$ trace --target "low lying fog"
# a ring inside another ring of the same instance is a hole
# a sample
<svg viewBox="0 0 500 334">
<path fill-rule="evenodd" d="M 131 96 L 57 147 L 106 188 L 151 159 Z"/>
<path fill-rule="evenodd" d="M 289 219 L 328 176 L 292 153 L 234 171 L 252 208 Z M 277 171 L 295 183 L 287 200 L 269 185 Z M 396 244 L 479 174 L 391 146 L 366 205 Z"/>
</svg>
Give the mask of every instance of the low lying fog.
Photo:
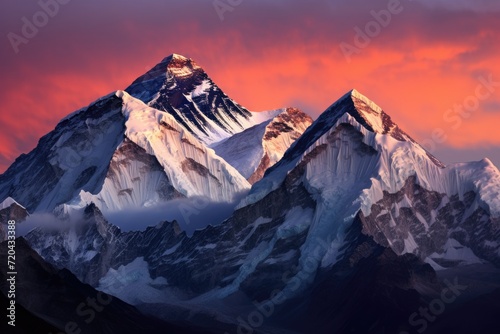
<svg viewBox="0 0 500 334">
<path fill-rule="evenodd" d="M 229 203 L 213 203 L 209 199 L 201 197 L 174 200 L 151 207 L 125 209 L 117 212 L 105 212 L 104 215 L 107 221 L 114 225 L 118 226 L 123 232 L 134 231 L 142 231 L 151 226 L 155 226 L 163 221 L 171 221 L 176 220 L 184 231 L 190 236 L 197 230 L 203 229 L 209 225 L 217 225 L 221 223 L 231 215 L 240 201 L 246 194 L 246 193 L 237 196 L 233 202 Z M 66 226 L 67 223 L 60 221 L 51 214 L 32 214 L 25 221 L 17 225 L 16 232 L 17 236 L 24 236 L 37 227 L 43 227 L 51 229 L 57 229 Z"/>
</svg>

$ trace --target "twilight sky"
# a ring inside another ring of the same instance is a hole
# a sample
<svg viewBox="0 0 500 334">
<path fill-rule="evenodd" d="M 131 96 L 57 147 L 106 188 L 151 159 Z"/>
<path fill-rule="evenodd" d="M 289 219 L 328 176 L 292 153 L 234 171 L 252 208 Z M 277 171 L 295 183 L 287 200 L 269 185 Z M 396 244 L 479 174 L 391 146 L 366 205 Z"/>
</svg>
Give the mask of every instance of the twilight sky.
<svg viewBox="0 0 500 334">
<path fill-rule="evenodd" d="M 195 59 L 227 94 L 246 107 L 256 111 L 291 106 L 298 107 L 315 118 L 332 103 L 350 89 L 355 88 L 376 102 L 407 132 L 446 163 L 474 160 L 488 157 L 500 167 L 500 0 L 400 0 L 377 0 L 373 1 L 345 0 L 304 1 L 294 0 L 192 0 L 173 1 L 157 0 L 134 1 L 130 0 L 59 0 L 59 9 L 51 17 L 41 14 L 41 3 L 53 3 L 57 0 L 2 0 L 0 4 L 0 55 L 2 67 L 0 86 L 0 172 L 4 171 L 18 155 L 32 150 L 41 136 L 52 130 L 60 119 L 71 112 L 114 90 L 126 88 L 132 81 L 166 56 L 175 52 Z M 35 21 L 40 27 L 34 32 L 22 27 Z M 377 15 L 382 24 L 375 21 Z"/>
</svg>

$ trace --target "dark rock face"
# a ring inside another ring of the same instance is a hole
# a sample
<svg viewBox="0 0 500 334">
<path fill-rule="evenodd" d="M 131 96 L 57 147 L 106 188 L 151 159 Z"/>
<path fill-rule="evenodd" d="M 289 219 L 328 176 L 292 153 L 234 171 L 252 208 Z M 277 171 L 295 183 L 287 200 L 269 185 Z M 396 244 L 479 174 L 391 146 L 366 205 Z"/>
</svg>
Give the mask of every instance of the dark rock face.
<svg viewBox="0 0 500 334">
<path fill-rule="evenodd" d="M 210 227 L 196 234 L 190 240 L 185 240 L 175 253 L 162 259 L 157 274 L 166 274 L 177 271 L 181 266 L 186 276 L 168 278 L 169 282 L 191 289 L 196 286 L 196 294 L 208 290 L 218 285 L 225 286 L 231 283 L 232 279 L 227 279 L 238 273 L 242 264 L 252 253 L 260 245 L 269 244 L 274 237 L 276 230 L 283 221 L 290 205 L 307 208 L 313 205 L 312 201 L 308 193 L 302 187 L 298 187 L 293 190 L 293 196 L 289 196 L 284 188 L 279 189 L 268 196 L 265 201 L 266 205 L 249 206 L 237 211 L 229 220 L 216 227 Z M 277 242 L 267 259 L 276 259 L 278 266 L 286 266 L 296 261 L 299 254 L 298 252 L 284 262 L 280 261 L 281 255 L 288 253 L 290 249 L 285 246 L 289 243 L 297 247 L 301 244 L 304 235 L 296 235 L 285 243 Z M 269 280 L 266 270 L 260 271 L 258 267 L 259 274 L 247 279 L 250 280 Z M 189 258 L 180 265 L 177 260 L 183 254 L 190 254 Z M 214 249 L 207 248 L 206 245 L 216 245 Z M 267 220 L 259 224 L 259 219 Z M 252 289 L 262 285 L 252 285 Z"/>
<path fill-rule="evenodd" d="M 362 135 L 349 124 L 341 124 L 328 138 L 328 144 L 319 145 L 308 153 L 296 167 L 290 171 L 280 187 L 258 202 L 238 210 L 221 225 L 209 227 L 189 237 L 180 232 L 176 223 L 164 223 L 142 232 L 123 233 L 107 223 L 95 206 L 88 207 L 87 221 L 77 234 L 80 238 L 76 248 L 67 247 L 70 230 L 47 237 L 41 231 L 36 231 L 27 236 L 30 243 L 49 262 L 60 268 L 69 268 L 82 280 L 95 286 L 110 268 L 116 269 L 121 265 L 125 265 L 142 256 L 149 265 L 149 271 L 152 278 L 163 277 L 187 296 L 194 297 L 216 288 L 233 287 L 242 291 L 250 298 L 264 301 L 275 290 L 283 289 L 285 283 L 279 279 L 286 268 L 293 268 L 292 273 L 297 273 L 303 245 L 308 233 L 307 228 L 292 236 L 285 238 L 276 236 L 278 229 L 283 225 L 290 210 L 297 207 L 315 212 L 317 204 L 302 182 L 307 165 L 314 162 L 329 146 L 340 147 L 344 139 L 359 156 L 374 156 L 377 152 L 362 142 Z M 475 195 L 470 193 L 463 200 L 423 189 L 412 176 L 400 191 L 394 194 L 386 193 L 383 199 L 374 205 L 370 215 L 366 217 L 360 213 L 356 222 L 361 230 L 357 233 L 373 240 L 364 240 L 357 245 L 358 239 L 353 239 L 356 250 L 343 250 L 343 255 L 336 260 L 354 267 L 359 265 L 380 247 L 390 254 L 395 254 L 410 262 L 441 252 L 447 240 L 452 237 L 461 242 L 458 226 L 476 224 L 488 218 L 486 213 L 474 207 Z M 487 244 L 473 245 L 468 241 L 463 245 L 469 247 L 484 259 L 492 259 L 496 261 L 495 250 L 488 250 Z M 487 237 L 492 243 L 497 236 L 493 225 L 477 238 Z M 409 251 L 404 241 L 411 235 L 418 247 Z M 191 165 L 185 165 L 192 170 L 203 174 L 203 168 Z M 397 257 L 390 260 L 396 263 L 401 259 Z M 400 205 L 403 198 L 409 205 Z M 467 240 L 479 240 L 466 235 Z M 260 260 L 248 261 L 256 256 Z"/>
<path fill-rule="evenodd" d="M 303 154 L 310 146 L 331 129 L 332 126 L 346 113 L 353 117 L 359 123 L 370 131 L 388 135 L 399 141 L 406 141 L 415 142 L 411 137 L 398 127 L 383 110 L 378 114 L 364 101 L 357 97 L 357 93 L 351 92 L 344 96 L 332 105 L 324 112 L 316 120 L 293 145 L 293 149 L 286 152 L 282 160 L 267 170 L 265 174 L 269 174 L 274 170 L 288 163 Z M 367 120 L 367 115 L 374 115 L 382 120 L 383 129 L 379 131 L 375 131 L 373 127 Z M 427 153 L 428 157 L 439 167 L 444 168 L 445 165 L 429 153 Z"/>
<path fill-rule="evenodd" d="M 234 115 L 238 115 L 248 119 L 251 115 L 249 111 L 232 100 L 217 87 L 208 76 L 203 69 L 192 60 L 178 55 L 173 55 L 166 58 L 147 73 L 133 82 L 126 90 L 131 95 L 141 100 L 153 108 L 167 112 L 173 116 L 176 121 L 196 136 L 196 130 L 208 136 L 211 134 L 211 127 L 205 119 L 205 116 L 228 133 L 235 133 L 235 130 L 242 131 L 244 127 Z M 197 86 L 201 85 L 204 81 L 208 84 L 207 90 L 189 99 L 186 96 L 195 90 Z M 223 120 L 228 119 L 239 125 L 239 129 L 234 129 Z"/>
<path fill-rule="evenodd" d="M 212 147 L 217 154 L 238 170 L 247 180 L 251 185 L 262 179 L 266 170 L 277 162 L 282 157 L 285 152 L 302 134 L 313 121 L 309 116 L 297 109 L 288 107 L 285 111 L 281 111 L 278 115 L 271 119 L 263 122 L 236 134 Z M 255 161 L 252 159 L 260 159 L 260 161 Z"/>
<path fill-rule="evenodd" d="M 181 163 L 182 169 L 185 173 L 191 172 L 195 172 L 201 176 L 205 177 L 209 176 L 210 177 L 219 183 L 221 182 L 211 173 L 210 173 L 209 169 L 201 164 L 190 158 L 189 158 L 187 159 Z"/>
<path fill-rule="evenodd" d="M 263 158 L 262 158 L 260 163 L 255 172 L 248 178 L 248 183 L 253 184 L 259 181 L 264 175 L 266 170 L 269 168 L 270 164 L 270 159 L 267 153 L 266 153 Z"/>
<path fill-rule="evenodd" d="M 156 277 L 161 276 L 167 278 L 168 282 L 189 294 L 198 294 L 214 288 L 230 284 L 240 269 L 241 264 L 259 244 L 271 241 L 274 237 L 276 230 L 281 224 L 290 207 L 314 208 L 314 203 L 310 196 L 302 186 L 290 182 L 268 195 L 263 205 L 253 205 L 239 210 L 225 223 L 214 227 L 210 226 L 190 237 L 176 230 L 176 224 L 166 222 L 142 232 L 132 232 L 122 233 L 115 227 L 106 222 L 99 210 L 93 204 L 86 209 L 85 222 L 78 226 L 82 229 L 75 232 L 78 240 L 76 249 L 71 249 L 66 242 L 75 231 L 55 231 L 52 235 L 37 229 L 26 236 L 32 247 L 51 263 L 60 268 L 68 268 L 82 281 L 96 286 L 109 269 L 128 264 L 138 257 L 143 257 L 149 263 L 151 276 Z M 269 267 L 263 263 L 258 275 L 252 276 L 249 280 L 267 280 L 269 268 L 278 268 L 296 263 L 300 252 L 284 257 L 290 251 L 290 247 L 299 248 L 307 231 L 284 241 L 278 241 L 267 259 L 275 259 Z M 258 224 L 258 219 L 266 219 L 266 223 Z"/>
<path fill-rule="evenodd" d="M 24 208 L 15 203 L 12 204 L 12 205 L 2 210 L 0 210 L 0 222 L 5 222 L 9 220 L 14 220 L 18 223 L 19 223 L 26 219 L 29 215 L 28 211 Z"/>
<path fill-rule="evenodd" d="M 31 245 L 40 255 L 58 268 L 64 268 L 68 269 L 84 282 L 94 284 L 106 273 L 113 260 L 113 254 L 117 247 L 116 240 L 120 233 L 118 228 L 107 223 L 98 208 L 93 204 L 86 208 L 84 215 L 84 220 L 73 226 L 50 231 L 37 229 L 33 231 L 27 236 L 27 240 Z"/>
<path fill-rule="evenodd" d="M 146 151 L 131 141 L 127 137 L 116 151 L 115 155 L 120 155 L 124 157 L 121 159 L 112 159 L 109 170 L 107 176 L 115 180 L 118 177 L 117 172 L 120 166 L 126 166 L 130 165 L 130 161 L 135 160 L 142 163 L 142 164 L 149 169 L 146 171 L 163 171 L 162 167 L 156 158 L 156 157 L 146 153 Z"/>
<path fill-rule="evenodd" d="M 416 143 L 414 139 L 412 138 L 406 133 L 396 124 L 392 120 L 390 116 L 383 111 L 381 111 L 380 117 L 382 121 L 383 129 L 381 133 L 390 135 L 390 136 L 399 141 L 410 141 Z M 373 111 L 364 101 L 354 96 L 352 98 L 356 112 L 349 112 L 356 120 L 370 129 L 372 126 L 366 123 L 362 113 L 373 114 Z M 427 152 L 427 156 L 439 167 L 443 168 L 446 166 L 440 161 L 429 152 Z"/>
<path fill-rule="evenodd" d="M 313 120 L 306 114 L 300 110 L 295 108 L 288 108 L 277 116 L 267 125 L 266 130 L 264 137 L 264 141 L 268 141 L 278 137 L 285 133 L 290 133 L 293 140 L 297 139 L 303 134 L 301 129 L 304 125 L 308 126 L 313 123 Z"/>
<path fill-rule="evenodd" d="M 202 149 L 196 146 L 188 140 L 186 138 L 182 138 L 181 141 L 182 142 L 187 144 L 193 147 L 197 150 L 203 154 L 207 153 Z"/>
<path fill-rule="evenodd" d="M 294 126 L 296 126 L 302 123 L 302 124 L 307 123 L 311 124 L 313 122 L 312 118 L 303 112 L 299 109 L 295 108 L 287 108 L 285 113 L 280 114 L 277 119 L 281 119 L 284 123 L 290 123 Z"/>
<path fill-rule="evenodd" d="M 185 328 L 167 323 L 141 314 L 138 310 L 116 298 L 95 290 L 91 287 L 80 282 L 67 270 L 58 271 L 46 262 L 35 252 L 31 249 L 24 239 L 20 238 L 16 241 L 17 259 L 17 279 L 16 302 L 19 314 L 18 315 L 16 329 L 24 328 L 29 330 L 17 333 L 50 332 L 56 333 L 68 330 L 68 323 L 70 322 L 83 333 L 138 333 L 142 332 L 153 333 L 201 333 L 206 331 Z M 8 290 L 5 272 L 3 270 L 0 274 L 0 301 L 4 304 Z M 0 247 L 0 260 L 5 264 L 7 260 L 6 244 L 2 243 Z M 5 321 L 1 321 L 3 329 Z M 11 329 L 5 332 L 12 333 Z"/>
<path fill-rule="evenodd" d="M 264 137 L 264 140 L 271 140 L 272 138 L 276 138 L 282 133 L 292 132 L 293 128 L 283 122 L 277 121 L 276 122 L 272 122 L 268 128 Z"/>
<path fill-rule="evenodd" d="M 409 136 L 396 125 L 392 120 L 390 116 L 383 111 L 380 112 L 380 115 L 376 112 L 365 102 L 356 96 L 352 96 L 354 110 L 350 110 L 349 113 L 361 124 L 362 124 L 373 132 L 376 132 L 368 122 L 364 116 L 365 114 L 382 118 L 382 123 L 383 129 L 381 134 L 390 134 L 394 138 L 399 141 L 404 141 L 408 140 Z"/>
<path fill-rule="evenodd" d="M 454 266 L 461 263 L 454 261 L 447 261 L 432 254 L 441 254 L 446 251 L 445 244 L 451 239 L 458 241 L 461 245 L 469 248 L 479 257 L 488 261 L 500 267 L 499 247 L 496 243 L 500 238 L 500 232 L 496 227 L 488 212 L 476 205 L 476 192 L 468 192 L 461 200 L 458 195 L 450 196 L 427 190 L 419 185 L 415 176 L 408 178 L 403 188 L 399 192 L 392 194 L 386 192 L 381 200 L 372 206 L 370 215 L 366 217 L 361 215 L 364 233 L 373 236 L 376 242 L 386 247 L 390 247 L 398 254 L 409 252 L 418 256 L 423 259 L 429 256 L 440 265 L 444 267 Z M 451 246 L 457 249 L 461 246 Z"/>
<path fill-rule="evenodd" d="M 340 261 L 331 267 L 322 269 L 318 274 L 313 284 L 298 298 L 278 307 L 274 321 L 289 329 L 302 333 L 397 333 L 406 328 L 409 315 L 423 303 L 418 288 L 420 284 L 439 290 L 439 284 L 432 268 L 413 255 L 398 256 L 390 249 L 379 245 L 369 236 L 362 233 L 362 224 L 359 214 L 347 231 L 345 246 L 341 250 Z"/>
</svg>

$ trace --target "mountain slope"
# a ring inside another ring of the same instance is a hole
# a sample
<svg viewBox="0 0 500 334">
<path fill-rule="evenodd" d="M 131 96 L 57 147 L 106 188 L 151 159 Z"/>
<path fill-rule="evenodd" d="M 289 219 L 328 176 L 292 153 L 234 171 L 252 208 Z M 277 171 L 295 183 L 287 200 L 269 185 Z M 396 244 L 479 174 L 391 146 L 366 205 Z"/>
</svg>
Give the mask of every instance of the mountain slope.
<svg viewBox="0 0 500 334">
<path fill-rule="evenodd" d="M 135 308 L 114 297 L 98 291 L 87 285 L 81 283 L 67 270 L 58 271 L 47 263 L 31 249 L 24 239 L 20 238 L 16 241 L 18 270 L 16 297 L 16 305 L 22 316 L 30 318 L 30 323 L 19 323 L 24 319 L 18 318 L 15 326 L 28 329 L 25 333 L 40 332 L 44 327 L 50 330 L 57 329 L 61 331 L 67 331 L 72 328 L 81 333 L 135 333 L 143 331 L 151 333 L 206 333 L 206 331 L 199 330 L 166 323 L 154 318 L 142 314 Z M 8 290 L 5 273 L 1 272 L 0 295 L 3 302 Z M 7 260 L 6 244 L 2 244 L 0 252 L 0 258 L 4 264 Z M 68 326 L 71 321 L 74 325 Z"/>
<path fill-rule="evenodd" d="M 66 224 L 64 229 L 54 231 L 34 230 L 27 237 L 29 244 L 51 264 L 70 269 L 83 281 L 157 314 L 164 314 L 158 304 L 167 309 L 177 306 L 232 323 L 265 305 L 274 305 L 270 318 L 255 328 L 267 333 L 273 333 L 273 325 L 281 328 L 296 325 L 300 332 L 311 332 L 300 324 L 308 324 L 319 332 L 346 331 L 363 333 L 370 329 L 377 333 L 410 330 L 407 316 L 439 297 L 447 283 L 436 278 L 435 271 L 467 268 L 471 264 L 500 266 L 500 217 L 499 210 L 500 172 L 487 160 L 471 163 L 445 166 L 402 131 L 379 107 L 358 92 L 352 90 L 324 112 L 290 147 L 279 162 L 270 168 L 230 217 L 220 224 L 215 223 L 189 237 L 176 222 L 164 222 L 143 231 L 122 232 L 108 222 L 95 204 L 85 206 L 83 220 Z M 126 135 L 139 146 L 152 151 L 171 141 L 150 142 L 155 136 L 142 136 L 142 127 L 162 112 L 142 106 L 140 115 L 150 115 L 137 126 L 127 126 Z M 357 309 L 366 323 L 361 323 L 352 313 Z M 491 280 L 490 288 L 498 288 L 498 280 Z M 388 318 L 385 308 L 396 316 Z"/>
<path fill-rule="evenodd" d="M 499 189 L 500 175 L 487 161 L 456 166 L 444 167 L 401 130 L 367 98 L 356 92 L 351 92 L 334 104 L 294 143 L 281 160 L 256 184 L 231 217 L 222 224 L 196 232 L 190 239 L 173 224 L 164 224 L 147 231 L 113 237 L 106 242 L 117 246 L 116 250 L 95 249 L 97 256 L 93 261 L 110 258 L 98 272 L 91 270 L 93 284 L 109 269 L 128 264 L 142 256 L 156 276 L 164 277 L 171 284 L 191 294 L 212 292 L 212 296 L 228 296 L 247 285 L 250 292 L 258 286 L 282 289 L 290 298 L 299 293 L 287 285 L 269 278 L 285 268 L 295 266 L 294 276 L 311 281 L 317 272 L 328 269 L 343 259 L 346 242 L 346 231 L 355 223 L 360 224 L 362 233 L 372 238 L 379 245 L 389 249 L 399 256 L 410 253 L 438 269 L 475 263 L 490 262 L 499 266 L 498 199 L 492 195 Z M 43 231 L 28 236 L 34 248 L 50 261 L 61 266 L 66 266 L 57 249 L 43 242 Z M 89 258 L 83 250 L 94 249 L 85 247 L 77 252 L 65 246 L 70 235 L 57 236 L 56 244 L 71 257 Z M 119 244 L 130 245 L 130 240 L 147 246 L 125 250 Z M 92 238 L 101 238 L 92 232 L 90 239 L 83 238 L 85 244 L 96 244 Z M 385 122 L 367 118 L 366 113 L 384 118 Z M 159 237 L 156 246 L 151 248 L 151 239 Z"/>
<path fill-rule="evenodd" d="M 119 91 L 97 101 L 62 120 L 53 131 L 42 138 L 36 148 L 27 155 L 21 156 L 0 178 L 0 200 L 11 197 L 27 208 L 29 212 L 42 212 L 51 211 L 59 205 L 83 206 L 92 201 L 106 212 L 124 208 L 148 206 L 163 201 L 180 197 L 205 196 L 214 201 L 231 202 L 236 194 L 249 189 L 249 184 L 238 172 L 184 129 L 167 113 L 151 108 L 124 92 Z"/>
<path fill-rule="evenodd" d="M 176 121 L 202 142 L 209 146 L 253 126 L 261 123 L 279 114 L 281 110 L 262 112 L 251 112 L 238 104 L 228 97 L 208 76 L 203 69 L 192 60 L 180 55 L 174 54 L 166 58 L 145 74 L 134 81 L 126 90 L 131 95 L 141 100 L 153 108 L 170 113 Z"/>
<path fill-rule="evenodd" d="M 61 205 L 82 206 L 94 201 L 103 211 L 114 211 L 131 207 L 145 207 L 176 198 L 199 196 L 204 196 L 219 202 L 231 202 L 238 193 L 248 190 L 250 186 L 240 174 L 205 146 L 213 144 L 253 126 L 264 122 L 279 114 L 281 110 L 257 113 L 250 112 L 227 97 L 195 62 L 182 56 L 174 54 L 166 58 L 150 71 L 136 80 L 127 90 L 147 104 L 121 91 L 106 96 L 64 118 L 53 131 L 41 138 L 36 148 L 28 154 L 21 155 L 0 178 L 0 202 L 11 196 L 31 213 L 50 211 Z"/>
<path fill-rule="evenodd" d="M 269 120 L 248 129 L 229 138 L 213 147 L 217 154 L 223 158 L 234 167 L 252 184 L 261 179 L 267 169 L 280 160 L 285 152 L 300 136 L 312 122 L 311 118 L 297 109 L 291 108 L 287 108 L 277 116 Z"/>
<path fill-rule="evenodd" d="M 356 91 L 352 91 L 333 105 L 315 121 L 285 154 L 283 159 L 269 170 L 263 179 L 252 187 L 251 193 L 241 202 L 240 207 L 256 203 L 276 189 L 292 176 L 314 196 L 318 203 L 309 238 L 330 236 L 334 241 L 330 249 L 320 257 L 323 266 L 335 263 L 346 227 L 359 210 L 374 224 L 369 230 L 379 243 L 390 246 L 398 254 L 413 253 L 431 261 L 427 256 L 444 257 L 456 248 L 465 248 L 455 261 L 479 261 L 477 257 L 467 256 L 467 248 L 474 247 L 468 234 L 479 228 L 484 228 L 485 233 L 481 235 L 481 258 L 496 262 L 500 254 L 498 245 L 499 201 L 495 193 L 500 193 L 500 174 L 489 161 L 456 165 L 446 167 L 398 128 L 380 108 Z M 399 230 L 396 239 L 388 233 L 383 236 L 388 241 L 382 242 L 380 233 L 382 218 L 386 219 L 381 229 Z M 452 237 L 466 226 L 470 226 L 465 235 L 459 238 L 462 244 Z M 439 227 L 442 238 L 433 239 L 430 229 Z M 408 228 L 400 228 L 402 223 L 411 225 L 419 235 L 408 234 Z M 410 187 L 413 199 L 409 200 L 405 192 L 406 187 Z M 394 239 L 405 240 L 405 247 L 395 244 Z M 386 208 L 372 212 L 380 202 Z M 314 242 L 305 243 L 305 248 L 314 247 Z M 406 222 L 408 215 L 417 217 L 410 222 Z M 389 218 L 381 216 L 388 213 Z"/>
<path fill-rule="evenodd" d="M 28 154 L 21 155 L 0 177 L 0 201 L 10 196 L 33 213 L 39 211 L 50 211 L 57 206 L 73 199 L 82 190 L 90 192 L 96 192 L 104 180 L 109 162 L 115 150 L 123 139 L 125 118 L 121 112 L 122 100 L 113 94 L 111 94 L 93 103 L 62 120 L 53 131 L 41 138 L 36 148 Z"/>
<path fill-rule="evenodd" d="M 85 193 L 79 194 L 84 206 L 94 201 L 101 209 L 114 211 L 129 207 L 130 204 L 149 206 L 162 201 L 177 198 L 199 196 L 204 196 L 215 202 L 231 202 L 236 194 L 248 190 L 249 185 L 237 171 L 214 153 L 214 151 L 206 147 L 183 128 L 168 114 L 152 108 L 121 91 L 116 94 L 123 100 L 123 113 L 126 117 L 125 128 L 125 141 L 116 152 L 101 191 L 95 195 Z"/>
</svg>

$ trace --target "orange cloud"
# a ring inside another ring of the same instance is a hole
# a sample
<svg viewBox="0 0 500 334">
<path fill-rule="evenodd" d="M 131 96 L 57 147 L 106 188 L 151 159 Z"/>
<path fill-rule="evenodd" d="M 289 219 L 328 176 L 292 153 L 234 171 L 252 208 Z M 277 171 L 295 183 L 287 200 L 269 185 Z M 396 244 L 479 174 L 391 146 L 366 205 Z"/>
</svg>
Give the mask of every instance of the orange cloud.
<svg viewBox="0 0 500 334">
<path fill-rule="evenodd" d="M 495 82 L 500 82 L 500 67 L 497 60 L 500 49 L 500 24 L 496 13 L 430 8 L 412 2 L 363 49 L 348 62 L 338 46 L 342 42 L 352 43 L 355 26 L 363 27 L 371 18 L 369 11 L 383 9 L 388 1 L 377 1 L 355 5 L 320 1 L 307 3 L 291 1 L 285 6 L 242 3 L 221 22 L 209 3 L 194 7 L 190 1 L 174 5 L 151 1 L 145 6 L 129 2 L 119 8 L 103 6 L 99 12 L 92 8 L 97 2 L 90 1 L 83 3 L 72 3 L 16 56 L 6 43 L 0 45 L 5 69 L 0 86 L 0 98 L 2 102 L 0 142 L 0 171 L 5 170 L 19 154 L 33 149 L 39 138 L 54 128 L 60 118 L 114 90 L 126 88 L 132 81 L 167 55 L 174 52 L 184 54 L 195 59 L 227 94 L 249 109 L 264 110 L 296 105 L 315 117 L 349 89 L 356 88 L 383 107 L 398 124 L 418 140 L 426 142 L 435 130 L 442 130 L 446 137 L 441 147 L 467 148 L 500 147 L 500 133 L 495 129 L 500 120 L 500 110 L 494 111 L 500 100 L 500 86 L 495 88 L 460 124 L 445 117 L 449 109 L 473 96 L 481 78 L 492 77 Z M 16 16 L 2 18 L 0 25 L 4 32 L 19 28 Z M 500 154 L 494 162 L 500 164 Z"/>
</svg>

